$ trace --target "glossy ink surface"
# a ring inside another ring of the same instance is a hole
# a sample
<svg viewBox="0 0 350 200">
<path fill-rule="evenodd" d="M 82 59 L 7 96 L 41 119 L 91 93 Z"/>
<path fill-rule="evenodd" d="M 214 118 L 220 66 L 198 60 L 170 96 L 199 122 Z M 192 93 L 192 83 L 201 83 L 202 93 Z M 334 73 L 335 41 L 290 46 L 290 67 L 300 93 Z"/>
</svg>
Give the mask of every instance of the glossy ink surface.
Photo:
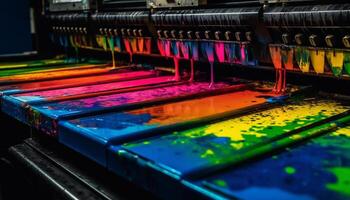
<svg viewBox="0 0 350 200">
<path fill-rule="evenodd" d="M 120 79 L 120 74 L 118 73 L 109 73 L 111 74 L 106 74 L 94 76 L 89 76 L 73 78 L 62 79 L 45 81 L 32 82 L 19 84 L 0 86 L 0 93 L 7 94 L 33 91 L 40 90 L 47 90 L 51 89 L 64 88 L 73 87 L 81 85 L 95 84 L 101 82 L 112 82 L 112 81 Z"/>
<path fill-rule="evenodd" d="M 118 93 L 109 95 L 78 99 L 76 100 L 63 101 L 57 102 L 38 105 L 31 108 L 35 110 L 48 116 L 55 117 L 57 118 L 64 115 L 75 114 L 92 111 L 100 109 L 115 107 L 129 104 L 136 103 L 153 100 L 161 98 L 177 97 L 185 95 L 195 94 L 199 92 L 203 92 L 209 90 L 207 83 L 195 83 L 191 84 L 185 84 L 162 87 L 143 90 L 139 91 L 135 91 L 123 93 L 118 94 Z"/>
<path fill-rule="evenodd" d="M 306 144 L 286 150 L 269 158 L 247 164 L 210 177 L 204 180 L 207 187 L 239 199 L 276 199 L 325 200 L 331 199 L 335 200 L 350 199 L 350 127 L 346 127 L 312 140 Z M 201 185 L 203 180 L 198 182 Z"/>
<path fill-rule="evenodd" d="M 22 74 L 8 76 L 0 77 L 0 83 L 3 84 L 8 84 L 18 82 L 29 81 L 44 80 L 56 78 L 60 78 L 86 75 L 93 74 L 104 73 L 108 72 L 112 69 L 111 68 L 98 66 L 94 65 L 87 65 L 83 66 L 81 65 L 77 65 L 79 66 L 71 67 L 64 67 L 59 69 L 47 70 L 41 70 L 36 73 L 20 73 Z"/>
<path fill-rule="evenodd" d="M 165 166 L 180 175 L 193 173 L 199 170 L 204 170 L 234 162 L 234 156 L 241 155 L 240 153 L 258 144 L 266 141 L 274 137 L 280 136 L 289 131 L 297 129 L 337 114 L 344 112 L 348 108 L 336 102 L 329 100 L 317 100 L 315 101 L 302 101 L 276 108 L 260 112 L 225 121 L 196 128 L 181 132 L 177 132 L 151 140 L 125 145 L 124 149 L 138 155 L 159 165 Z M 269 143 L 269 148 L 274 149 L 273 143 Z"/>
<path fill-rule="evenodd" d="M 3 63 L 2 61 L 0 64 L 0 69 L 11 69 L 28 67 L 36 67 L 54 65 L 65 64 L 69 64 L 69 62 L 68 60 L 60 59 L 48 59 L 46 60 L 35 60 L 31 61 L 13 62 Z"/>
<path fill-rule="evenodd" d="M 69 121 L 70 125 L 88 133 L 95 137 L 104 138 L 122 138 L 140 134 L 146 131 L 155 130 L 158 128 L 164 127 L 193 120 L 197 120 L 229 111 L 233 111 L 250 106 L 265 103 L 266 99 L 262 97 L 263 93 L 250 90 L 244 90 L 220 95 L 207 97 L 155 106 L 124 112 L 114 113 L 78 119 Z"/>
<path fill-rule="evenodd" d="M 8 76 L 17 76 L 21 75 L 38 73 L 49 72 L 67 70 L 72 69 L 76 69 L 80 67 L 85 68 L 90 68 L 94 66 L 86 63 L 81 63 L 83 64 L 73 64 L 48 66 L 34 67 L 25 68 L 11 69 L 6 69 L 0 70 L 0 78 L 2 78 L 2 79 Z"/>
<path fill-rule="evenodd" d="M 155 77 L 157 78 L 142 79 L 126 81 L 118 81 L 110 83 L 101 84 L 84 86 L 75 87 L 59 89 L 34 92 L 11 95 L 11 97 L 16 99 L 19 101 L 27 103 L 34 101 L 38 101 L 53 100 L 58 97 L 72 96 L 76 95 L 85 94 L 104 91 L 116 89 L 128 88 L 133 87 L 140 86 L 148 84 L 156 84 L 165 82 L 169 80 L 169 77 Z M 155 74 L 152 72 L 144 71 L 135 72 L 123 73 L 118 74 L 120 79 L 132 78 L 136 78 Z"/>
</svg>

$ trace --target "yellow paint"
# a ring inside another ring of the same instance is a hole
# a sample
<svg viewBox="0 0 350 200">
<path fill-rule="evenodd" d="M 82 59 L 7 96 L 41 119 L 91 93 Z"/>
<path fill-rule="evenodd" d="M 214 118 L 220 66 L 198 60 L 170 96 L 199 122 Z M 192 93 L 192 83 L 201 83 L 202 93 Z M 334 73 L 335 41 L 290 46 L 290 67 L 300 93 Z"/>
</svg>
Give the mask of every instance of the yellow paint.
<svg viewBox="0 0 350 200">
<path fill-rule="evenodd" d="M 327 51 L 327 52 L 326 56 L 328 61 L 331 66 L 331 67 L 336 68 L 342 69 L 343 67 L 344 57 L 344 53 L 339 51 Z"/>
<path fill-rule="evenodd" d="M 332 135 L 337 136 L 343 135 L 344 136 L 350 137 L 350 125 L 349 127 L 338 129 L 340 130 L 335 131 Z"/>
<path fill-rule="evenodd" d="M 203 158 L 214 155 L 214 153 L 211 149 L 207 149 L 205 153 L 202 155 L 200 156 Z"/>
<path fill-rule="evenodd" d="M 325 67 L 325 51 L 323 50 L 310 50 L 311 61 L 315 72 L 319 74 L 324 73 Z"/>
<path fill-rule="evenodd" d="M 309 72 L 310 70 L 310 63 L 308 62 L 299 62 L 298 65 L 301 71 L 305 73 Z"/>
<path fill-rule="evenodd" d="M 253 135 L 257 137 L 262 137 L 267 135 L 259 131 L 268 127 L 277 126 L 281 127 L 285 126 L 289 123 L 297 119 L 303 122 L 296 124 L 295 128 L 301 127 L 313 118 L 321 113 L 325 116 L 329 116 L 346 111 L 346 107 L 344 107 L 335 102 L 331 101 L 320 101 L 315 103 L 310 104 L 298 105 L 287 105 L 280 108 L 277 108 L 257 113 L 210 125 L 205 129 L 205 134 L 214 134 L 219 137 L 227 137 L 236 143 L 231 143 L 231 146 L 236 149 L 241 149 L 244 145 L 244 135 Z M 193 134 L 189 133 L 189 138 Z"/>
</svg>

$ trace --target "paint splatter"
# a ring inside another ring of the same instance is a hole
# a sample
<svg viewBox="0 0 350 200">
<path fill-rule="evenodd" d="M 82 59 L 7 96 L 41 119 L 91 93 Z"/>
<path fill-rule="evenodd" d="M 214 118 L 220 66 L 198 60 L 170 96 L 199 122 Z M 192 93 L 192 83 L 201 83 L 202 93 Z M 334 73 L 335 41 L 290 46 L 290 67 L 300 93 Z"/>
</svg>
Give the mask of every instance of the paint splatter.
<svg viewBox="0 0 350 200">
<path fill-rule="evenodd" d="M 343 167 L 337 167 L 330 169 L 330 172 L 334 174 L 337 178 L 337 182 L 335 183 L 330 183 L 326 185 L 327 188 L 343 194 L 349 197 L 350 197 L 350 167 L 345 168 Z"/>
<path fill-rule="evenodd" d="M 281 153 L 274 156 L 239 166 L 233 169 L 229 169 L 206 178 L 196 181 L 199 186 L 205 185 L 204 190 L 208 190 L 220 191 L 230 197 L 235 198 L 250 199 L 247 197 L 257 197 L 266 195 L 270 198 L 273 196 L 279 197 L 275 199 L 283 199 L 280 192 L 283 192 L 296 195 L 296 199 L 300 199 L 300 197 L 308 197 L 309 199 L 342 200 L 349 199 L 350 195 L 349 191 L 350 185 L 350 156 L 348 152 L 350 151 L 350 126 L 345 128 L 341 128 L 336 131 L 311 140 L 311 141 L 303 145 L 287 149 Z M 297 171 L 291 175 L 284 170 L 286 166 L 293 166 Z M 265 188 L 269 192 L 268 194 L 264 191 L 247 192 L 242 195 L 242 191 L 251 191 L 256 188 Z M 221 186 L 216 180 L 224 181 L 227 185 Z"/>
<path fill-rule="evenodd" d="M 144 108 L 126 112 L 118 113 L 114 113 L 79 119 L 70 121 L 70 124 L 81 129 L 88 130 L 93 130 L 93 135 L 101 135 L 98 137 L 102 137 L 106 135 L 117 138 L 123 135 L 123 137 L 127 136 L 142 135 L 146 131 L 155 130 L 152 132 L 156 133 L 158 128 L 160 128 L 180 123 L 184 123 L 193 120 L 197 120 L 220 114 L 225 112 L 238 110 L 247 107 L 267 102 L 265 98 L 261 97 L 262 93 L 255 91 L 246 90 L 231 93 L 189 100 Z M 133 120 L 126 122 L 123 118 L 125 115 L 125 119 L 133 118 Z M 144 118 L 147 116 L 146 121 Z"/>
<path fill-rule="evenodd" d="M 29 113 L 29 117 L 33 111 L 34 112 L 40 111 L 40 115 L 36 115 L 36 118 L 29 121 L 37 122 L 35 126 L 42 129 L 47 133 L 56 132 L 50 124 L 58 117 L 62 117 L 68 115 L 74 115 L 78 116 L 81 112 L 89 112 L 103 109 L 116 107 L 134 103 L 148 101 L 165 98 L 176 97 L 187 95 L 193 95 L 200 92 L 211 91 L 208 87 L 208 83 L 194 83 L 192 84 L 185 84 L 166 87 L 155 88 L 147 90 L 137 91 L 125 93 L 108 95 L 68 101 L 64 101 L 33 106 Z M 106 117 L 97 124 L 95 124 L 96 128 L 91 128 L 99 130 L 98 128 L 108 124 L 112 125 L 115 121 L 115 120 L 112 114 L 109 118 L 106 114 Z M 154 111 L 158 110 L 158 115 L 154 116 L 154 118 L 161 114 L 162 106 L 153 107 Z M 84 124 L 95 120 L 95 117 L 91 117 L 80 121 L 84 122 Z M 228 87 L 228 84 L 217 84 L 217 89 Z M 136 126 L 141 122 L 136 121 L 128 125 L 131 127 Z M 169 106 L 169 111 L 177 107 Z M 145 129 L 150 128 L 145 124 L 143 125 Z M 143 112 L 147 115 L 146 108 Z M 122 119 L 119 123 L 125 123 Z M 110 130 L 112 134 L 115 130 Z M 141 113 L 139 117 L 144 116 Z M 140 131 L 142 127 L 140 123 Z M 181 111 L 181 108 L 176 110 Z M 78 120 L 76 123 L 81 123 Z M 137 118 L 138 114 L 134 117 Z M 171 117 L 169 112 L 169 118 Z"/>
<path fill-rule="evenodd" d="M 286 173 L 291 175 L 296 173 L 296 169 L 294 167 L 288 166 L 284 168 L 285 173 Z"/>
<path fill-rule="evenodd" d="M 266 141 L 274 137 L 280 136 L 289 131 L 297 129 L 347 110 L 348 108 L 334 101 L 322 100 L 316 101 L 304 101 L 265 111 L 205 126 L 163 136 L 156 139 L 150 140 L 150 144 L 147 145 L 135 143 L 128 146 L 124 146 L 127 151 L 130 151 L 156 163 L 160 163 L 169 167 L 183 174 L 189 174 L 195 171 L 208 169 L 229 163 L 243 151 L 253 147 L 253 146 Z M 214 153 L 208 154 L 208 150 Z M 272 143 L 270 148 L 274 148 Z"/>
</svg>

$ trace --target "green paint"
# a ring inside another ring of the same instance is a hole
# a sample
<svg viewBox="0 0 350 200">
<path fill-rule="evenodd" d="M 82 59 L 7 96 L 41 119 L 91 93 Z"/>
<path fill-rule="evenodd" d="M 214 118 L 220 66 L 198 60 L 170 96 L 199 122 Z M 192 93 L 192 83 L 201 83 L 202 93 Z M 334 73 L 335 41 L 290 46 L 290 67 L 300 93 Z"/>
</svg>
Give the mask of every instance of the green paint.
<svg viewBox="0 0 350 200">
<path fill-rule="evenodd" d="M 337 178 L 337 182 L 335 183 L 330 183 L 326 185 L 327 188 L 334 191 L 342 194 L 348 197 L 350 197 L 350 168 L 337 167 L 335 168 L 331 168 L 329 171 L 334 174 Z"/>
<path fill-rule="evenodd" d="M 66 67 L 70 67 L 79 66 L 77 65 L 57 65 L 59 66 L 55 66 L 37 67 L 32 67 L 16 69 L 1 70 L 0 73 L 0 77 L 9 76 L 24 74 L 26 74 L 43 71 L 43 70 L 56 69 L 61 69 Z"/>
<path fill-rule="evenodd" d="M 310 68 L 310 51 L 306 48 L 298 47 L 296 48 L 295 49 L 295 55 L 297 63 L 302 72 L 309 72 Z"/>
<path fill-rule="evenodd" d="M 342 73 L 343 69 L 338 67 L 331 67 L 332 73 L 333 71 L 334 76 L 337 76 L 338 77 L 342 75 Z"/>
<path fill-rule="evenodd" d="M 296 170 L 294 167 L 288 166 L 286 167 L 285 167 L 284 171 L 286 172 L 284 173 L 291 174 L 289 175 L 295 174 Z"/>
<path fill-rule="evenodd" d="M 344 52 L 344 64 L 345 70 L 348 75 L 350 75 L 350 52 L 346 52 L 345 54 Z"/>
<path fill-rule="evenodd" d="M 227 187 L 227 183 L 223 180 L 217 179 L 218 180 L 214 180 L 214 184 L 220 187 Z"/>
</svg>

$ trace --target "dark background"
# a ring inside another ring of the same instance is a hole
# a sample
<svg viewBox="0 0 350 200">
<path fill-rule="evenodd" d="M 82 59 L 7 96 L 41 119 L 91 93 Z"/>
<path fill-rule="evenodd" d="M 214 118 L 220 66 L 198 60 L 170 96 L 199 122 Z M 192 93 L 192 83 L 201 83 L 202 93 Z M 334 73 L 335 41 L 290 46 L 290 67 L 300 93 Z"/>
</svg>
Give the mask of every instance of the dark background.
<svg viewBox="0 0 350 200">
<path fill-rule="evenodd" d="M 7 0 L 5 1 L 1 1 L 0 8 L 0 54 L 10 54 L 21 53 L 33 50 L 32 43 L 32 38 L 30 24 L 30 0 Z"/>
</svg>

